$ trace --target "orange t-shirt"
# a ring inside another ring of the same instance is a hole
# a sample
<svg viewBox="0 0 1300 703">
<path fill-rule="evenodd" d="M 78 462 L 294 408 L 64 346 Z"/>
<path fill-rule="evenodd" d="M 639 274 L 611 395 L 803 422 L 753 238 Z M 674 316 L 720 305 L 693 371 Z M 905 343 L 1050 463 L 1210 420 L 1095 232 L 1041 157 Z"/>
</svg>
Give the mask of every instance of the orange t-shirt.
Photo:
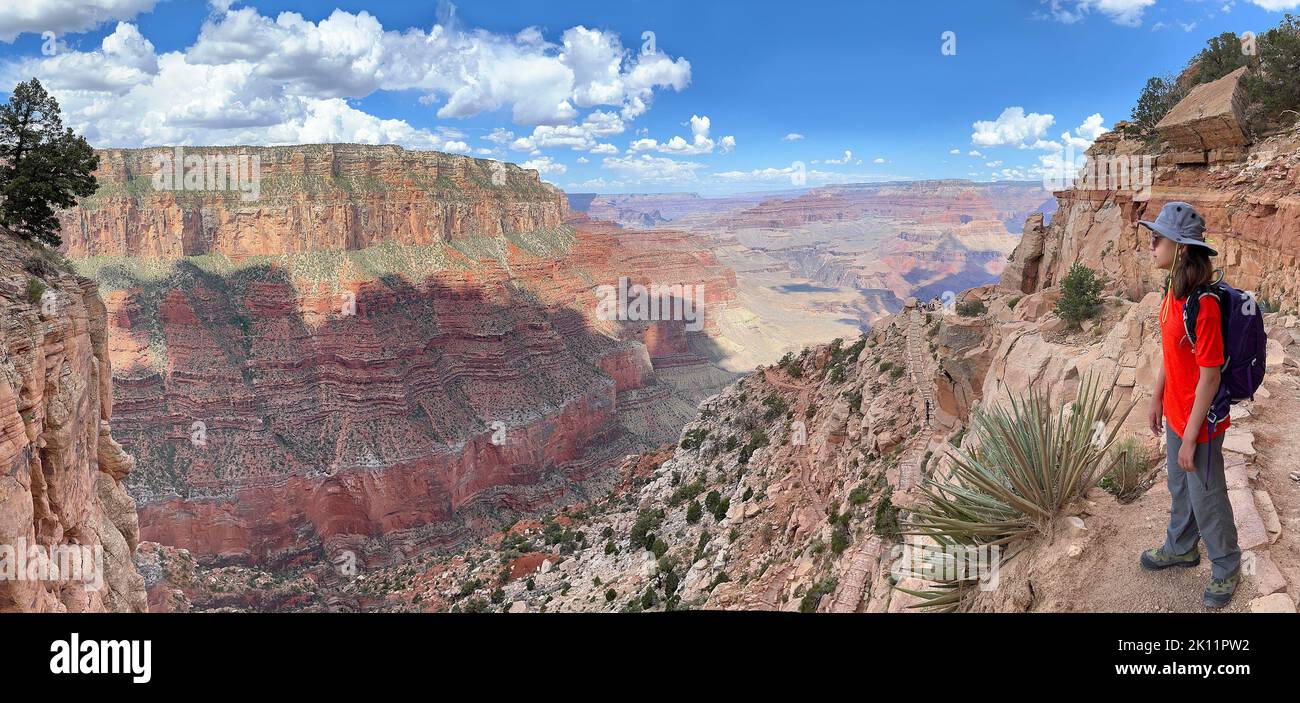
<svg viewBox="0 0 1300 703">
<path fill-rule="evenodd" d="M 1182 437 L 1194 403 L 1196 386 L 1199 379 L 1200 367 L 1220 367 L 1224 361 L 1224 349 L 1218 300 L 1212 296 L 1202 297 L 1196 324 L 1196 347 L 1194 352 L 1183 325 L 1183 313 L 1185 298 L 1175 299 L 1171 289 L 1166 298 L 1167 310 L 1162 311 L 1166 316 L 1161 328 L 1162 350 L 1165 375 L 1165 384 L 1163 398 L 1164 417 L 1176 435 Z M 1202 423 L 1197 442 L 1202 443 L 1209 441 L 1207 420 Z M 1229 427 L 1230 421 L 1225 418 L 1215 426 L 1216 437 Z"/>
</svg>

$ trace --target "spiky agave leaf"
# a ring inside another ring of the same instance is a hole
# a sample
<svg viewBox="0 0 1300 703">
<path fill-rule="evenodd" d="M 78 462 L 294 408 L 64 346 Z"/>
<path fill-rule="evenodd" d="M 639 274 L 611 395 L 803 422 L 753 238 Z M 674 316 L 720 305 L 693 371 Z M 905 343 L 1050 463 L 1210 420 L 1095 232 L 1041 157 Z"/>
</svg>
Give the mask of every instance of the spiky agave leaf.
<svg viewBox="0 0 1300 703">
<path fill-rule="evenodd" d="M 1047 398 L 1036 389 L 1030 389 L 1024 396 L 1011 398 L 1008 406 L 975 411 L 971 428 L 978 438 L 978 450 L 967 452 L 959 449 L 951 455 L 951 472 L 945 484 L 928 477 L 919 489 L 925 499 L 904 524 L 902 534 L 927 536 L 939 543 L 987 547 L 1005 545 L 1036 532 L 1047 532 L 1066 506 L 1087 491 L 1116 461 L 1109 451 L 1136 400 L 1117 416 L 1113 401 L 1114 381 L 1104 391 L 1097 377 L 1090 374 L 1082 381 L 1075 401 L 1053 413 Z M 958 603 L 974 583 L 971 579 L 934 581 L 939 591 L 908 592 L 927 599 L 916 607 L 933 607 Z"/>
</svg>

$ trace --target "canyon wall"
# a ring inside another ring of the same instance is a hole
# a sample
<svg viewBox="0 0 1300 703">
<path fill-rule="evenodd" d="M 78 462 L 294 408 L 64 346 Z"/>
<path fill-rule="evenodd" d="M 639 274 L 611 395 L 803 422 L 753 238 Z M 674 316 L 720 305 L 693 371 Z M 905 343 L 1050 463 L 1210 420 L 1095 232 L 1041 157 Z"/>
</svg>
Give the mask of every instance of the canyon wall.
<svg viewBox="0 0 1300 703">
<path fill-rule="evenodd" d="M 20 242 L 0 231 L 0 611 L 38 612 L 145 611 L 145 585 L 132 560 L 140 536 L 135 504 L 122 485 L 134 463 L 115 440 L 110 429 L 113 401 L 106 311 L 92 282 L 74 275 L 44 247 Z"/>
<path fill-rule="evenodd" d="M 976 220 L 999 221 L 1015 232 L 1024 218 L 1047 203 L 1051 196 L 1037 183 L 976 183 L 964 180 L 943 180 L 835 185 L 814 188 L 796 196 L 773 197 L 734 215 L 727 223 L 734 225 L 789 227 L 817 222 L 856 220 L 868 216 L 909 220 L 924 224 L 963 224 Z"/>
<path fill-rule="evenodd" d="M 562 194 L 512 165 L 508 188 L 493 184 L 491 162 L 384 147 L 321 146 L 250 150 L 263 155 L 263 197 L 249 204 L 230 194 L 175 201 L 171 192 L 113 196 L 117 169 L 137 169 L 153 151 L 104 153 L 108 189 L 62 215 L 66 248 L 84 273 L 99 281 L 106 297 L 118 408 L 117 432 L 139 463 L 128 484 L 139 503 L 144 538 L 187 550 L 203 563 L 250 563 L 279 568 L 353 555 L 364 565 L 388 564 L 429 549 L 456 544 L 508 517 L 586 495 L 622 456 L 669 440 L 694 413 L 698 401 L 735 377 L 716 367 L 718 317 L 734 299 L 735 275 L 682 232 L 634 232 L 567 213 Z M 598 285 L 679 284 L 700 296 L 704 313 L 698 330 L 683 320 L 607 320 L 597 315 Z M 179 247 L 168 248 L 160 223 L 187 222 Z M 176 220 L 175 207 L 192 207 L 193 213 Z"/>
<path fill-rule="evenodd" d="M 415 245 L 554 228 L 562 223 L 568 204 L 561 190 L 540 181 L 537 172 L 506 163 L 437 152 L 408 151 L 393 145 L 320 144 L 277 147 L 197 147 L 100 150 L 99 191 L 60 216 L 65 254 L 76 259 L 97 255 L 174 257 L 217 253 L 233 257 L 324 250 L 360 249 L 385 241 Z M 257 189 L 236 187 L 217 177 L 211 157 L 235 158 L 236 172 L 254 172 L 248 159 L 257 158 Z M 172 174 L 188 159 L 195 159 L 201 179 L 155 178 Z"/>
</svg>

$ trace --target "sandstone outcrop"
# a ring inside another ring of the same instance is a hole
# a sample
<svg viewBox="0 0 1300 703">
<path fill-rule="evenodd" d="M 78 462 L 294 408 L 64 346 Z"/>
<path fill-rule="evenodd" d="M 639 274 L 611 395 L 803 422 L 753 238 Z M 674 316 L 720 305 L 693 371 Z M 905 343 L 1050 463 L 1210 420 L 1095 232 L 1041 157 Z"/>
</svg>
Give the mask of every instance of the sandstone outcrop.
<svg viewBox="0 0 1300 703">
<path fill-rule="evenodd" d="M 1246 146 L 1250 141 L 1244 115 L 1247 101 L 1244 80 L 1249 68 L 1243 67 L 1217 80 L 1196 86 L 1190 93 L 1165 115 L 1156 126 L 1157 133 L 1177 151 L 1201 151 Z"/>
<path fill-rule="evenodd" d="M 166 159 L 176 160 L 174 148 L 99 150 L 98 192 L 60 215 L 65 254 L 73 258 L 100 256 L 172 257 L 217 254 L 235 257 L 327 250 L 358 250 L 383 242 L 428 244 L 560 227 L 568 211 L 564 193 L 540 180 L 537 172 L 506 163 L 437 152 L 408 151 L 393 145 L 321 144 L 274 147 L 185 147 L 184 158 L 215 156 L 259 159 L 257 192 L 227 187 L 228 181 L 204 180 L 201 189 L 181 189 L 164 181 L 160 189 L 153 178 Z"/>
<path fill-rule="evenodd" d="M 115 441 L 108 423 L 112 419 L 111 368 L 106 329 L 108 316 L 93 283 L 65 271 L 66 265 L 42 247 L 22 243 L 0 231 L 0 570 L 0 611 L 139 612 L 146 610 L 145 586 L 132 560 L 140 536 L 135 505 L 121 481 L 132 470 L 132 460 Z"/>
<path fill-rule="evenodd" d="M 1037 281 L 1038 267 L 1043 255 L 1044 229 L 1044 219 L 1042 214 L 1033 214 L 1026 220 L 1020 242 L 1010 256 L 1000 279 L 1000 284 L 1005 287 L 1025 293 L 1032 293 L 1038 289 Z"/>
<path fill-rule="evenodd" d="M 1239 289 L 1252 291 L 1275 307 L 1290 310 L 1300 308 L 1300 225 L 1300 133 L 1294 130 L 1265 138 L 1228 161 L 1175 164 L 1164 159 L 1172 147 L 1149 149 L 1140 141 L 1113 132 L 1102 136 L 1088 152 L 1089 158 L 1102 159 L 1130 156 L 1154 156 L 1150 186 L 1109 190 L 1074 188 L 1056 193 L 1060 206 L 1041 237 L 1023 238 L 1003 279 L 1003 287 L 1020 290 L 1048 288 L 1058 286 L 1071 265 L 1079 260 L 1108 277 L 1123 296 L 1135 301 L 1164 283 L 1150 265 L 1149 233 L 1136 222 L 1154 218 L 1165 203 L 1179 199 L 1194 204 L 1206 219 L 1208 240 L 1219 248 L 1215 265 L 1224 269 L 1228 281 Z M 1034 253 L 1041 245 L 1042 254 L 1034 264 Z"/>
</svg>

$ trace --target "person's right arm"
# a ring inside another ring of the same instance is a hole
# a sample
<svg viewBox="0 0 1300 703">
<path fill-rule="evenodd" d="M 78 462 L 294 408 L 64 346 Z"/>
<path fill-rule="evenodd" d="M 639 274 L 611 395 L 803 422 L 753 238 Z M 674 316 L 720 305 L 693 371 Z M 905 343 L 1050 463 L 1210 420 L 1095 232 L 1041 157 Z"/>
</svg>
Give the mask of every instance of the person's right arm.
<svg viewBox="0 0 1300 703">
<path fill-rule="evenodd" d="M 1165 383 L 1165 375 L 1164 366 L 1162 362 L 1153 389 L 1153 395 L 1150 401 L 1148 415 L 1149 426 L 1154 436 L 1159 437 L 1163 430 L 1163 395 Z"/>
</svg>

